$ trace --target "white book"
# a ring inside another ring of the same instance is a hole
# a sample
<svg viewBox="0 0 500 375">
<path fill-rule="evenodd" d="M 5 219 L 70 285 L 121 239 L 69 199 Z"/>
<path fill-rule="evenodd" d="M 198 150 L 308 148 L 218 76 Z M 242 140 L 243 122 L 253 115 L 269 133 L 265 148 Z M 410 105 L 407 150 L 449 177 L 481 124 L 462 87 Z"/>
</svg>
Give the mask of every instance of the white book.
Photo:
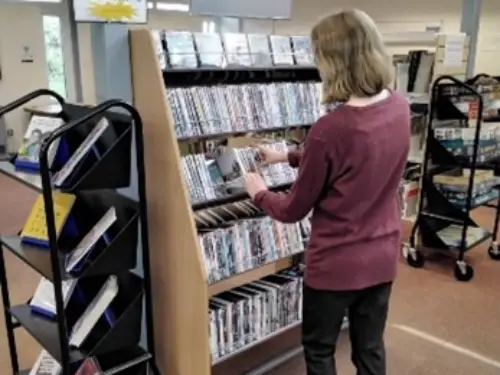
<svg viewBox="0 0 500 375">
<path fill-rule="evenodd" d="M 74 325 L 71 331 L 69 343 L 71 347 L 80 347 L 97 323 L 106 310 L 110 305 L 118 293 L 118 282 L 117 277 L 112 275 L 107 280 L 93 300 L 85 310 L 83 314 Z"/>
<path fill-rule="evenodd" d="M 87 137 L 85 139 L 73 154 L 64 166 L 55 174 L 53 178 L 53 182 L 54 186 L 61 186 L 68 177 L 72 173 L 75 168 L 90 150 L 92 146 L 96 143 L 97 139 L 102 135 L 109 125 L 109 122 L 104 116 L 94 127 Z"/>
<path fill-rule="evenodd" d="M 29 375 L 59 375 L 62 369 L 60 365 L 46 350 L 42 350 L 39 355 L 33 367 L 29 373 Z"/>
<path fill-rule="evenodd" d="M 105 233 L 117 220 L 116 209 L 112 206 L 105 214 L 84 237 L 68 256 L 66 262 L 66 271 L 71 272 L 91 250 L 97 242 Z"/>
<path fill-rule="evenodd" d="M 30 302 L 30 307 L 36 312 L 50 316 L 53 316 L 57 314 L 56 307 L 54 286 L 52 282 L 46 278 L 42 278 L 39 283 L 35 292 Z M 66 307 L 69 300 L 77 283 L 77 279 L 62 280 L 62 288 L 64 307 Z"/>
</svg>

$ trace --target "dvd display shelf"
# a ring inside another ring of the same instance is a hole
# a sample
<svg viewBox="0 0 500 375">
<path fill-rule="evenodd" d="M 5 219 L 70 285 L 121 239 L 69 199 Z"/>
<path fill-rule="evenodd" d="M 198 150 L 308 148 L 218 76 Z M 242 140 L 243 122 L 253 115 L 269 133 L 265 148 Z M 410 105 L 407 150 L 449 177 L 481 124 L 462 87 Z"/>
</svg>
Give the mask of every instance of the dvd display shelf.
<svg viewBox="0 0 500 375">
<path fill-rule="evenodd" d="M 466 261 L 466 253 L 486 241 L 492 240 L 488 250 L 489 256 L 494 260 L 500 260 L 500 256 L 496 240 L 500 213 L 498 165 L 500 158 L 499 144 L 500 134 L 497 122 L 500 110 L 496 99 L 500 90 L 500 86 L 497 81 L 485 85 L 478 83 L 478 79 L 487 75 L 481 74 L 465 83 L 452 76 L 443 75 L 433 83 L 430 115 L 427 126 L 426 144 L 421 176 L 421 187 L 416 220 L 411 233 L 410 241 L 403 250 L 409 265 L 418 268 L 424 266 L 424 258 L 419 246 L 443 252 L 456 257 L 454 276 L 459 281 L 470 281 L 474 276 L 474 270 Z M 472 210 L 482 206 L 493 208 L 495 212 L 492 231 L 481 227 L 473 220 L 470 214 Z"/>
<path fill-rule="evenodd" d="M 146 211 L 142 133 L 142 121 L 136 109 L 129 104 L 118 100 L 110 100 L 94 107 L 67 104 L 57 93 L 43 89 L 29 93 L 0 109 L 1 116 L 41 96 L 52 96 L 61 104 L 59 116 L 65 123 L 45 138 L 40 150 L 40 168 L 36 179 L 33 174 L 17 172 L 14 167 L 15 159 L 1 164 L 0 173 L 15 179 L 38 192 L 49 241 L 46 248 L 27 244 L 21 235 L 0 237 L 2 252 L 0 256 L 0 281 L 11 364 L 13 374 L 29 374 L 31 370 L 20 370 L 14 329 L 24 328 L 61 367 L 60 375 L 72 375 L 85 360 L 92 358 L 97 361 L 103 373 L 138 375 L 146 374 L 149 368 L 157 375 L 155 360 Z M 3 251 L 9 251 L 54 285 L 55 316 L 49 317 L 34 313 L 30 302 L 15 306 L 10 306 L 10 296 Z M 63 161 L 55 161 L 49 169 L 48 152 L 56 139 L 69 158 L 87 138 L 90 132 L 102 121 L 106 121 L 107 126 L 93 147 L 94 152 L 83 157 L 69 182 L 57 188 L 52 187 L 53 174 Z M 102 287 L 111 278 L 116 281 L 117 291 L 103 318 L 99 319 L 79 346 L 70 345 L 70 332 L 76 330 L 75 323 L 81 319 L 82 312 L 89 308 L 89 302 L 98 296 Z M 98 242 L 76 273 L 67 269 L 67 254 L 96 224 L 111 207 L 116 214 L 116 219 L 106 232 L 106 240 Z M 56 220 L 55 195 L 65 193 L 75 197 L 70 217 L 59 236 L 56 232 Z M 136 141 L 139 200 L 133 200 L 115 190 L 130 186 L 130 153 L 133 131 Z M 64 308 L 62 283 L 68 280 L 75 281 L 78 296 L 70 298 Z M 134 272 L 138 263 L 137 243 L 142 242 L 142 268 Z M 140 341 L 143 332 L 147 339 L 143 346 Z M 145 321 L 146 332 L 141 331 Z M 119 107 L 123 113 L 114 112 Z"/>
<path fill-rule="evenodd" d="M 132 30 L 130 34 L 134 102 L 144 119 L 147 191 L 151 247 L 164 249 L 152 253 L 153 292 L 155 301 L 155 323 L 158 365 L 162 374 L 210 375 L 213 366 L 267 340 L 283 331 L 297 326 L 300 322 L 292 322 L 267 335 L 223 356 L 213 360 L 211 354 L 209 322 L 209 298 L 291 268 L 293 255 L 283 256 L 210 283 L 203 252 L 200 244 L 198 223 L 200 212 L 224 205 L 231 205 L 248 200 L 246 193 L 238 193 L 193 203 L 184 175 L 183 158 L 189 147 L 202 141 L 212 141 L 223 137 L 230 143 L 241 139 L 240 135 L 250 133 L 257 134 L 306 130 L 313 121 L 295 122 L 293 126 L 269 124 L 248 129 L 226 131 L 219 129 L 202 134 L 183 134 L 175 120 L 178 115 L 172 95 L 183 90 L 198 90 L 208 96 L 215 95 L 210 90 L 229 85 L 262 84 L 314 83 L 319 81 L 317 70 L 312 67 L 232 68 L 176 69 L 161 69 L 153 33 L 147 30 Z M 284 183 L 274 187 L 275 191 L 287 189 L 291 183 Z M 235 93 L 231 100 L 239 100 Z"/>
</svg>

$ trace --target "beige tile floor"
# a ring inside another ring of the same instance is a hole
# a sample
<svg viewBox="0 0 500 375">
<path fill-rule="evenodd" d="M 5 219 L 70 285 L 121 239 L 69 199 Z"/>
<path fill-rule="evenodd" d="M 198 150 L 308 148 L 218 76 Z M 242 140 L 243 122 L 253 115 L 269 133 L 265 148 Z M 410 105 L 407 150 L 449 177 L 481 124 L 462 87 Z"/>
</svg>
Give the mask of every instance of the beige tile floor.
<svg viewBox="0 0 500 375">
<path fill-rule="evenodd" d="M 395 285 L 386 340 L 388 359 L 389 375 L 496 375 L 500 374 L 500 300 L 500 264 L 490 260 L 483 245 L 469 254 L 469 261 L 475 266 L 476 276 L 471 283 L 457 283 L 451 275 L 450 262 L 445 260 L 427 263 L 425 269 L 419 270 L 412 269 L 401 262 L 398 280 Z M 0 234 L 12 234 L 17 232 L 24 222 L 35 197 L 33 192 L 19 184 L 0 175 Z M 214 375 L 235 375 L 240 374 L 299 342 L 299 330 L 293 330 L 215 368 Z M 38 275 L 6 251 L 5 258 L 12 303 L 22 303 L 30 296 L 38 280 Z M 26 368 L 32 364 L 39 350 L 38 344 L 19 328 L 16 333 L 21 368 Z M 337 358 L 340 375 L 353 375 L 354 371 L 349 362 L 349 343 L 345 333 L 338 343 Z M 268 375 L 305 375 L 303 359 L 299 356 L 271 371 Z M 0 375 L 9 374 L 11 370 L 4 324 L 0 322 Z M 488 226 L 492 225 L 492 211 L 481 209 L 474 213 L 478 221 Z M 431 336 L 419 337 L 394 327 L 396 325 L 402 325 Z M 184 375 L 180 374 L 162 374 L 167 375 Z M 454 345 L 450 350 L 450 343 Z"/>
</svg>

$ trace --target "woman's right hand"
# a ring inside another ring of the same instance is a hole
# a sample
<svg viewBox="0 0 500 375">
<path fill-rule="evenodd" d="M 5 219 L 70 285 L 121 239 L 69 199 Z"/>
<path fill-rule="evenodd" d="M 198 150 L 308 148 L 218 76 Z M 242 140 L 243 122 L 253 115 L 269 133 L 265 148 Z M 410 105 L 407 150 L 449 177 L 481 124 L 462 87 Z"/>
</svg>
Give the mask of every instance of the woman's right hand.
<svg viewBox="0 0 500 375">
<path fill-rule="evenodd" d="M 267 165 L 285 162 L 288 160 L 288 153 L 286 152 L 277 151 L 265 146 L 261 145 L 254 146 L 258 149 L 260 158 L 263 165 Z"/>
</svg>

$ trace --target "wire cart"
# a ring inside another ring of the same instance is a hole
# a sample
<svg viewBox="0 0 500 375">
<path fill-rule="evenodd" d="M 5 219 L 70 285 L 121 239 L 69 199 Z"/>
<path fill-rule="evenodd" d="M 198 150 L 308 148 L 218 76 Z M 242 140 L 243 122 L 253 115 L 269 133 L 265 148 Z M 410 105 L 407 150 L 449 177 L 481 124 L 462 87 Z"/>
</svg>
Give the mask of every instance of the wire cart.
<svg viewBox="0 0 500 375">
<path fill-rule="evenodd" d="M 403 246 L 403 253 L 409 265 L 415 268 L 423 268 L 425 261 L 420 246 L 424 247 L 430 251 L 439 251 L 456 257 L 454 276 L 459 281 L 470 281 L 475 274 L 471 265 L 467 264 L 465 257 L 467 251 L 490 239 L 491 243 L 488 250 L 490 257 L 495 260 L 500 260 L 500 253 L 497 243 L 498 221 L 500 217 L 500 201 L 498 197 L 498 179 L 493 172 L 498 171 L 496 164 L 500 159 L 499 132 L 493 128 L 482 128 L 483 122 L 498 119 L 498 113 L 485 112 L 485 100 L 496 90 L 489 86 L 474 85 L 478 79 L 487 75 L 482 74 L 465 83 L 449 75 L 439 76 L 432 85 L 429 114 L 427 123 L 426 140 L 420 184 L 421 188 L 416 220 L 412 228 L 409 243 Z M 471 218 L 470 211 L 481 206 L 493 207 L 496 211 L 492 233 L 481 227 Z M 496 200 L 495 204 L 489 203 Z"/>
<path fill-rule="evenodd" d="M 154 359 L 154 333 L 152 317 L 151 285 L 150 281 L 145 183 L 143 157 L 142 119 L 134 106 L 119 100 L 108 100 L 95 107 L 86 107 L 69 104 L 53 91 L 43 89 L 32 92 L 0 108 L 0 117 L 41 96 L 53 96 L 61 106 L 61 112 L 56 116 L 64 119 L 66 123 L 45 138 L 40 149 L 40 170 L 38 175 L 18 172 L 10 162 L 0 162 L 0 173 L 23 183 L 43 196 L 45 217 L 49 241 L 48 248 L 44 249 L 23 243 L 21 237 L 2 235 L 0 239 L 0 283 L 12 373 L 25 375 L 32 372 L 20 369 L 14 329 L 23 327 L 60 366 L 60 375 L 72 375 L 86 359 L 92 357 L 97 359 L 103 373 L 125 373 L 133 375 L 144 375 L 149 370 L 158 375 Z M 57 235 L 52 178 L 53 169 L 49 168 L 48 154 L 51 144 L 60 138 L 65 141 L 71 154 L 84 141 L 102 116 L 106 116 L 110 124 L 95 145 L 96 152 L 85 155 L 67 185 L 62 185 L 58 190 L 78 196 L 72 211 L 71 230 L 65 231 L 65 225 L 60 236 Z M 54 285 L 56 316 L 49 319 L 33 313 L 28 303 L 14 306 L 10 304 L 10 292 L 5 270 L 4 251 L 10 251 Z M 69 332 L 110 274 L 116 276 L 119 289 L 111 304 L 113 318 L 105 319 L 101 317 L 80 346 L 70 346 Z M 108 241 L 96 242 L 94 251 L 84 262 L 77 273 L 70 273 L 65 266 L 64 257 L 111 207 L 115 208 L 116 220 L 106 232 Z M 130 198 L 116 190 L 131 186 L 131 151 L 135 147 L 139 199 Z M 70 298 L 66 307 L 63 298 L 63 280 L 77 279 L 79 298 Z M 142 241 L 142 254 L 138 255 L 137 242 Z M 141 333 L 145 333 L 145 343 L 140 343 Z"/>
</svg>

